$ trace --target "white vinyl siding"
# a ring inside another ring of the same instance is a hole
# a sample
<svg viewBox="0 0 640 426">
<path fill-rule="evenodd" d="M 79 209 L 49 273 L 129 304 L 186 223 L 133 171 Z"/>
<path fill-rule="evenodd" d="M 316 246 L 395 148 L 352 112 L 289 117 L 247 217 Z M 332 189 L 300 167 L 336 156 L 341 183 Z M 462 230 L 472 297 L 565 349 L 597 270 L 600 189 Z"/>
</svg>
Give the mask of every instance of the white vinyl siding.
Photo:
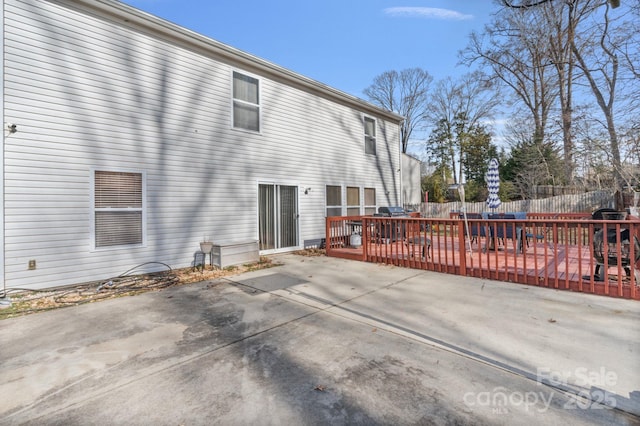
<svg viewBox="0 0 640 426">
<path fill-rule="evenodd" d="M 81 12 L 82 2 L 59 3 L 40 0 L 14 0 L 5 3 L 4 120 L 17 124 L 18 132 L 4 139 L 5 271 L 7 286 L 33 288 L 77 283 L 116 276 L 140 264 L 158 268 L 158 261 L 176 268 L 190 266 L 204 234 L 217 243 L 258 240 L 258 182 L 295 182 L 301 188 L 311 188 L 308 194 L 300 193 L 300 242 L 325 236 L 325 185 L 334 182 L 360 182 L 382 194 L 399 192 L 394 173 L 399 167 L 399 123 L 376 117 L 378 157 L 362 156 L 363 112 L 346 102 L 336 102 L 300 87 L 292 87 L 239 62 L 165 34 L 154 34 L 151 26 L 136 32 L 135 22 L 113 17 L 114 22 Z M 143 244 L 115 250 L 91 250 L 93 242 L 92 170 L 144 171 L 146 196 Z M 233 73 L 247 67 L 246 75 L 259 79 L 259 105 L 268 105 L 268 114 L 260 114 L 259 132 L 234 130 L 232 100 Z M 399 199 L 377 201 L 385 205 L 398 205 Z M 27 270 L 29 259 L 37 260 L 36 270 Z M 336 209 L 347 207 L 341 199 Z"/>
</svg>

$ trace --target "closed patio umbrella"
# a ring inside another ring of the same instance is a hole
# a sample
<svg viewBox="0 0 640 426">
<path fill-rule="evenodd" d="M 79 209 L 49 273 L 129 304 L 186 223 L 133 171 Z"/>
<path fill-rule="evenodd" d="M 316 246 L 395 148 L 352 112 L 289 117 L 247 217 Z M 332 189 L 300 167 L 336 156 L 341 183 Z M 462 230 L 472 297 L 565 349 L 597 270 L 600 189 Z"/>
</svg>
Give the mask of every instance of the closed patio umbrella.
<svg viewBox="0 0 640 426">
<path fill-rule="evenodd" d="M 496 158 L 490 160 L 488 171 L 485 176 L 485 182 L 486 180 L 489 195 L 486 201 L 487 206 L 491 209 L 496 209 L 501 205 L 501 201 L 498 194 L 500 183 L 499 173 L 498 168 L 499 164 Z"/>
<path fill-rule="evenodd" d="M 462 206 L 461 210 L 462 210 L 463 214 L 466 231 L 466 239 L 468 242 L 468 249 L 471 257 L 472 257 L 471 242 L 470 238 L 468 220 L 466 212 L 465 199 L 465 193 L 463 184 L 459 184 L 457 189 L 459 194 Z"/>
</svg>

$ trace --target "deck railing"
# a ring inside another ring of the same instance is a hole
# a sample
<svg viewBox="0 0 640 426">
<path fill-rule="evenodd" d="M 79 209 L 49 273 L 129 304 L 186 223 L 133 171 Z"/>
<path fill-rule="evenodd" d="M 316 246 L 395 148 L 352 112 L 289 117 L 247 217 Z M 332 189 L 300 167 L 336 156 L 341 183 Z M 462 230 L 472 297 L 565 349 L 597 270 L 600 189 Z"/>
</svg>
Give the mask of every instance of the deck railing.
<svg viewBox="0 0 640 426">
<path fill-rule="evenodd" d="M 608 221 L 593 221 L 590 215 L 529 214 L 526 219 L 484 219 L 398 218 L 363 216 L 327 217 L 326 246 L 327 255 L 363 261 L 388 264 L 460 275 L 505 281 L 523 284 L 640 300 L 640 285 L 637 272 L 640 267 L 640 220 Z M 598 260 L 594 252 L 603 252 Z"/>
</svg>

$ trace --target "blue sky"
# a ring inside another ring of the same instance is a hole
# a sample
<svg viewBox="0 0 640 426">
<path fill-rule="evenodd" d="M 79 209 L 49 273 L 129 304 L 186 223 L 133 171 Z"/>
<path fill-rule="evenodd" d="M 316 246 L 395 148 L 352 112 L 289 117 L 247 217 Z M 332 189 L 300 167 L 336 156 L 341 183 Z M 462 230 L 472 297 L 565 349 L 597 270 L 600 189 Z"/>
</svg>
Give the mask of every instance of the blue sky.
<svg viewBox="0 0 640 426">
<path fill-rule="evenodd" d="M 418 67 L 426 69 L 436 80 L 466 73 L 466 67 L 458 66 L 457 52 L 466 46 L 468 34 L 473 30 L 481 30 L 496 7 L 492 0 L 244 0 L 124 0 L 127 4 L 244 51 L 355 96 L 363 98 L 362 91 L 373 82 L 374 77 L 386 71 Z"/>
</svg>

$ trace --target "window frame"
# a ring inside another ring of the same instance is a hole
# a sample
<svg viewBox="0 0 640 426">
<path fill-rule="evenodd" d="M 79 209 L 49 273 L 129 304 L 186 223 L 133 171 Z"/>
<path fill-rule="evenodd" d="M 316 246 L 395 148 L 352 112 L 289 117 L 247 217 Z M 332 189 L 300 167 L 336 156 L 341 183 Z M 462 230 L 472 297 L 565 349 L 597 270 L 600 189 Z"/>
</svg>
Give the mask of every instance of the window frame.
<svg viewBox="0 0 640 426">
<path fill-rule="evenodd" d="M 344 216 L 344 211 L 343 206 L 344 202 L 343 185 L 337 185 L 325 184 L 325 217 L 337 217 Z M 328 187 L 338 188 L 340 193 L 340 204 L 338 205 L 333 204 L 329 204 L 328 195 Z M 340 209 L 340 214 L 336 216 L 337 215 L 328 215 L 330 209 L 335 210 Z"/>
<path fill-rule="evenodd" d="M 345 202 L 346 214 L 348 216 L 360 216 L 362 212 L 362 188 L 359 186 L 352 186 L 346 185 L 346 198 Z M 352 204 L 350 199 L 350 195 L 355 195 L 357 198 L 357 204 Z M 358 211 L 354 213 L 353 210 L 357 210 Z"/>
<path fill-rule="evenodd" d="M 363 213 L 368 216 L 377 213 L 377 192 L 375 187 L 368 187 L 364 186 L 363 189 Z M 374 204 L 367 204 L 367 191 L 373 191 L 373 198 Z"/>
<path fill-rule="evenodd" d="M 377 119 L 371 116 L 363 115 L 363 123 L 364 145 L 364 150 L 365 154 L 370 155 L 377 156 Z M 368 121 L 372 122 L 373 135 L 367 134 L 367 123 Z"/>
<path fill-rule="evenodd" d="M 142 170 L 111 168 L 90 168 L 90 175 L 90 251 L 94 252 L 98 251 L 119 250 L 135 248 L 146 247 L 147 243 L 147 179 L 146 172 Z M 108 207 L 96 207 L 96 174 L 101 172 L 108 173 L 127 173 L 140 175 L 141 179 L 141 207 L 114 208 Z M 141 212 L 141 243 L 100 246 L 97 246 L 96 212 L 137 212 Z"/>
<path fill-rule="evenodd" d="M 372 215 L 377 212 L 377 191 L 374 186 L 358 185 L 351 185 L 343 184 L 339 185 L 325 184 L 325 217 L 339 217 L 337 216 L 329 216 L 328 213 L 329 209 L 336 210 L 340 210 L 340 216 L 353 216 Z M 330 187 L 335 188 L 339 188 L 340 192 L 340 205 L 328 204 L 328 196 L 327 189 Z M 354 204 L 349 204 L 349 189 L 357 189 L 358 199 L 358 205 Z M 367 191 L 373 191 L 374 204 L 367 204 Z M 357 208 L 359 213 L 353 214 L 349 210 L 355 210 Z"/>
<path fill-rule="evenodd" d="M 230 90 L 231 94 L 231 129 L 258 134 L 262 133 L 262 79 L 255 75 L 237 69 L 231 70 L 231 86 Z M 257 103 L 253 103 L 236 97 L 234 91 L 236 74 L 237 75 L 256 80 L 257 88 Z M 254 107 L 257 109 L 257 130 L 245 127 L 236 126 L 235 122 L 236 114 L 236 104 L 245 106 Z"/>
</svg>

